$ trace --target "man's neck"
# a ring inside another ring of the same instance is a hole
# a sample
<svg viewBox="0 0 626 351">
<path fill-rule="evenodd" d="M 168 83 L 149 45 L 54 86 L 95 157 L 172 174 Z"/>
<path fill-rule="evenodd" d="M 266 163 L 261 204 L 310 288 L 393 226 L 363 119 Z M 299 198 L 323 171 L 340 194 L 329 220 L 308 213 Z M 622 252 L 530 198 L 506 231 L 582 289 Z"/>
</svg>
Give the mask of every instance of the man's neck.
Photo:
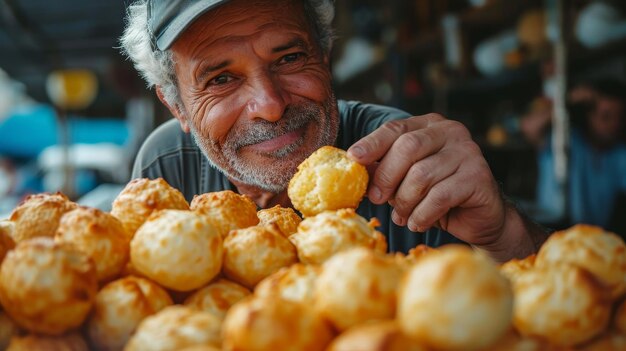
<svg viewBox="0 0 626 351">
<path fill-rule="evenodd" d="M 238 193 L 244 195 L 248 196 L 256 203 L 258 207 L 263 209 L 272 207 L 276 205 L 280 205 L 283 207 L 293 207 L 287 195 L 287 190 L 284 190 L 278 193 L 275 193 L 263 190 L 255 186 L 243 183 L 239 181 L 229 178 L 230 182 L 236 187 Z"/>
</svg>

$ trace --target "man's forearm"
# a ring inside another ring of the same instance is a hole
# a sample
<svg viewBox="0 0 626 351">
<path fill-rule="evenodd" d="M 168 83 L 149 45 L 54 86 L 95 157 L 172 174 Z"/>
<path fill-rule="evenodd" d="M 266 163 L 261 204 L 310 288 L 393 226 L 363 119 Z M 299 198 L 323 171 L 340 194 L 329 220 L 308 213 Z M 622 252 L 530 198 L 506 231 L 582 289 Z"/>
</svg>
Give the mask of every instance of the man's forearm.
<svg viewBox="0 0 626 351">
<path fill-rule="evenodd" d="M 498 262 L 505 262 L 513 258 L 523 258 L 538 251 L 540 247 L 549 235 L 549 231 L 540 225 L 532 221 L 523 214 L 511 203 L 507 201 L 506 206 L 506 214 L 503 232 L 498 241 L 487 245 L 474 246 L 478 249 L 484 252 Z"/>
</svg>

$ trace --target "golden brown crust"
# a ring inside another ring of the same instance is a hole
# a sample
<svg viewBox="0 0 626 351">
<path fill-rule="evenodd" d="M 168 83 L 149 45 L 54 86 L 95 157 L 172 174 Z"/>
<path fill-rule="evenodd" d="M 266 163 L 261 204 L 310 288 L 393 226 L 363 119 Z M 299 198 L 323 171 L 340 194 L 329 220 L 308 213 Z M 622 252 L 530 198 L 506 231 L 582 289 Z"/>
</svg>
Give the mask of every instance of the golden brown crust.
<svg viewBox="0 0 626 351">
<path fill-rule="evenodd" d="M 60 193 L 51 194 L 49 193 L 42 193 L 29 196 L 20 204 L 16 207 L 8 219 L 14 223 L 14 227 L 11 234 L 14 242 L 18 243 L 25 240 L 36 237 L 54 237 L 61 218 L 63 214 L 77 207 L 77 204 L 69 200 L 64 194 Z"/>
<path fill-rule="evenodd" d="M 117 277 L 128 262 L 130 238 L 119 220 L 110 214 L 94 208 L 79 207 L 64 214 L 61 220 L 55 237 L 55 241 L 70 243 L 90 257 L 95 263 L 98 282 L 107 282 Z"/>
<path fill-rule="evenodd" d="M 611 305 L 611 301 L 605 288 L 597 282 L 590 273 L 576 266 L 564 264 L 548 267 L 537 267 L 519 276 L 514 283 L 515 301 L 513 324 L 522 335 L 542 338 L 557 346 L 569 347 L 583 343 L 594 337 L 604 330 L 609 322 Z"/>
<path fill-rule="evenodd" d="M 259 219 L 259 225 L 265 225 L 276 224 L 283 235 L 287 237 L 296 232 L 298 226 L 302 220 L 298 214 L 291 208 L 287 208 L 277 205 L 268 209 L 263 209 L 257 212 L 257 216 Z"/>
<path fill-rule="evenodd" d="M 56 243 L 51 238 L 41 237 L 20 242 L 6 257 L 0 269 L 0 300 L 6 311 L 18 325 L 33 332 L 51 335 L 59 335 L 81 325 L 92 306 L 97 290 L 97 282 L 94 264 L 88 256 L 68 244 Z"/>
<path fill-rule="evenodd" d="M 403 333 L 395 321 L 387 320 L 389 321 L 379 321 L 361 324 L 355 326 L 347 330 L 333 340 L 326 351 L 425 351 L 426 348 L 410 338 Z"/>
<path fill-rule="evenodd" d="M 365 248 L 355 248 L 337 254 L 324 263 L 314 289 L 315 308 L 318 312 L 333 324 L 337 330 L 344 330 L 354 325 L 371 320 L 390 319 L 394 317 L 396 309 L 397 292 L 402 270 L 391 257 L 384 256 Z"/>
<path fill-rule="evenodd" d="M 53 351 L 89 351 L 89 348 L 83 337 L 77 332 L 73 332 L 65 335 L 57 336 L 30 335 L 20 336 L 16 336 L 12 338 L 10 344 L 7 349 L 7 351 Z"/>
<path fill-rule="evenodd" d="M 223 252 L 222 239 L 219 233 L 211 223 L 207 217 L 197 212 L 181 210 L 161 210 L 153 213 L 145 223 L 139 228 L 131 242 L 131 262 L 133 267 L 143 275 L 165 287 L 179 291 L 189 291 L 202 287 L 210 281 L 220 272 Z"/>
<path fill-rule="evenodd" d="M 508 280 L 500 274 L 494 262 L 465 246 L 457 245 L 447 245 L 438 250 L 421 258 L 409 269 L 400 286 L 398 300 L 397 318 L 404 332 L 418 340 L 422 340 L 434 349 L 477 349 L 488 346 L 503 335 L 509 327 L 512 313 L 513 295 Z"/>
<path fill-rule="evenodd" d="M 130 181 L 113 202 L 112 207 L 111 214 L 120 220 L 128 233 L 132 237 L 138 229 L 154 211 L 166 209 L 189 210 L 189 205 L 180 191 L 170 186 L 166 181 L 161 178 L 153 179 L 141 178 Z"/>
<path fill-rule="evenodd" d="M 315 265 L 305 265 L 300 263 L 296 263 L 288 267 L 283 267 L 278 271 L 259 282 L 255 288 L 255 295 L 268 298 L 277 297 L 292 301 L 306 304 L 310 304 L 314 303 L 313 297 L 314 287 L 322 267 Z"/>
<path fill-rule="evenodd" d="M 12 238 L 12 235 L 14 231 L 15 226 L 14 222 L 7 220 L 2 220 L 0 223 L 0 263 L 2 262 L 7 253 L 15 247 L 15 243 Z"/>
<path fill-rule="evenodd" d="M 176 305 L 167 307 L 153 315 L 146 318 L 142 321 L 126 346 L 124 351 L 158 351 L 177 350 L 192 346 L 203 345 L 220 346 L 221 340 L 220 335 L 221 323 L 220 319 L 207 312 L 197 311 L 185 306 Z"/>
<path fill-rule="evenodd" d="M 191 202 L 190 209 L 196 211 L 201 212 L 209 217 L 212 223 L 218 230 L 223 238 L 232 230 L 247 228 L 258 224 L 259 220 L 256 214 L 257 210 L 256 204 L 247 196 L 238 194 L 229 190 L 207 193 L 194 196 Z"/>
<path fill-rule="evenodd" d="M 618 298 L 626 292 L 626 245 L 618 235 L 608 232 L 598 227 L 586 225 L 576 225 L 566 230 L 558 232 L 552 234 L 539 250 L 536 261 L 537 267 L 545 267 L 557 264 L 573 264 L 585 269 L 590 272 L 611 291 L 612 298 Z"/>
<path fill-rule="evenodd" d="M 142 320 L 168 306 L 172 305 L 172 300 L 166 291 L 155 283 L 147 279 L 129 276 L 110 283 L 103 287 L 96 296 L 94 305 L 86 325 L 87 332 L 93 346 L 98 350 L 108 351 L 121 350 Z"/>
<path fill-rule="evenodd" d="M 255 226 L 243 229 L 231 231 L 226 237 L 224 244 L 224 255 L 223 272 L 226 277 L 251 289 L 261 280 L 282 268 L 297 262 L 296 250 L 289 240 L 284 237 L 275 226 Z"/>
<path fill-rule="evenodd" d="M 532 254 L 522 259 L 512 259 L 500 265 L 500 272 L 512 282 L 513 282 L 522 274 L 530 270 L 535 266 L 536 254 Z"/>
<path fill-rule="evenodd" d="M 251 294 L 249 290 L 243 286 L 231 281 L 224 279 L 218 279 L 218 280 L 199 290 L 184 300 L 184 305 L 196 310 L 208 312 L 223 320 L 228 310 L 236 303 Z"/>
<path fill-rule="evenodd" d="M 294 207 L 306 217 L 313 216 L 324 211 L 346 208 L 357 208 L 366 191 L 369 176 L 365 167 L 347 157 L 347 153 L 343 150 L 330 146 L 324 146 L 313 153 L 298 166 L 298 170 L 291 180 L 288 187 L 288 195 Z"/>
<path fill-rule="evenodd" d="M 375 230 L 376 220 L 367 221 L 352 209 L 342 209 L 337 211 L 329 211 L 304 219 L 300 224 L 296 233 L 290 236 L 289 240 L 297 247 L 299 260 L 307 264 L 321 264 L 336 253 L 355 247 L 363 247 L 370 248 L 382 253 L 386 252 L 386 240 L 384 236 Z"/>
<path fill-rule="evenodd" d="M 252 296 L 234 305 L 227 315 L 223 325 L 223 349 L 229 351 L 241 350 L 252 351 L 278 350 L 285 351 L 323 351 L 333 336 L 329 326 L 316 314 L 312 310 L 310 306 L 284 300 L 279 298 L 267 299 Z"/>
<path fill-rule="evenodd" d="M 4 311 L 0 311 L 0 350 L 5 350 L 9 344 L 12 337 L 18 335 L 19 331 L 18 327 L 9 317 Z"/>
</svg>

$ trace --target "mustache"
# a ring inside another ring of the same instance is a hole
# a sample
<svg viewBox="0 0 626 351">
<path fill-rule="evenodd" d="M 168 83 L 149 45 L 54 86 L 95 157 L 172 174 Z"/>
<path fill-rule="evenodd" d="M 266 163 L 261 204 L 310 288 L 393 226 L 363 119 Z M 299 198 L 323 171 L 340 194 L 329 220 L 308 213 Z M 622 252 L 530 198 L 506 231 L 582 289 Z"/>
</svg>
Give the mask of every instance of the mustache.
<svg viewBox="0 0 626 351">
<path fill-rule="evenodd" d="M 296 106 L 289 106 L 278 121 L 272 122 L 265 120 L 260 120 L 232 130 L 228 135 L 225 144 L 230 144 L 232 149 L 236 149 L 270 140 L 288 133 L 292 132 L 305 126 L 311 121 L 316 120 L 320 110 L 315 104 L 304 104 Z"/>
</svg>

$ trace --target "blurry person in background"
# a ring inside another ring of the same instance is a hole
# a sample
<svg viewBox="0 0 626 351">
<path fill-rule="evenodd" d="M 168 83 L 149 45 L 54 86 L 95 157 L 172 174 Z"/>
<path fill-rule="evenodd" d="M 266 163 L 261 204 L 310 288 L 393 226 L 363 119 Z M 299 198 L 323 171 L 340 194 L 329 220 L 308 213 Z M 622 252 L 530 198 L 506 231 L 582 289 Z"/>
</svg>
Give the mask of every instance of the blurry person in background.
<svg viewBox="0 0 626 351">
<path fill-rule="evenodd" d="M 565 212 L 560 221 L 560 226 L 566 226 L 576 223 L 588 223 L 619 231 L 622 226 L 615 223 L 620 220 L 618 203 L 626 192 L 626 145 L 624 141 L 626 86 L 616 79 L 603 79 L 577 85 L 568 94 L 568 108 L 571 124 L 568 159 L 568 174 Z M 552 110 L 547 102 L 543 108 L 537 108 L 522 119 L 520 127 L 527 140 L 538 149 L 538 165 L 537 198 L 538 206 L 547 211 L 557 212 L 559 192 L 554 170 L 554 156 L 552 150 L 550 128 L 552 117 Z M 620 229 L 612 228 L 619 225 Z"/>
</svg>

